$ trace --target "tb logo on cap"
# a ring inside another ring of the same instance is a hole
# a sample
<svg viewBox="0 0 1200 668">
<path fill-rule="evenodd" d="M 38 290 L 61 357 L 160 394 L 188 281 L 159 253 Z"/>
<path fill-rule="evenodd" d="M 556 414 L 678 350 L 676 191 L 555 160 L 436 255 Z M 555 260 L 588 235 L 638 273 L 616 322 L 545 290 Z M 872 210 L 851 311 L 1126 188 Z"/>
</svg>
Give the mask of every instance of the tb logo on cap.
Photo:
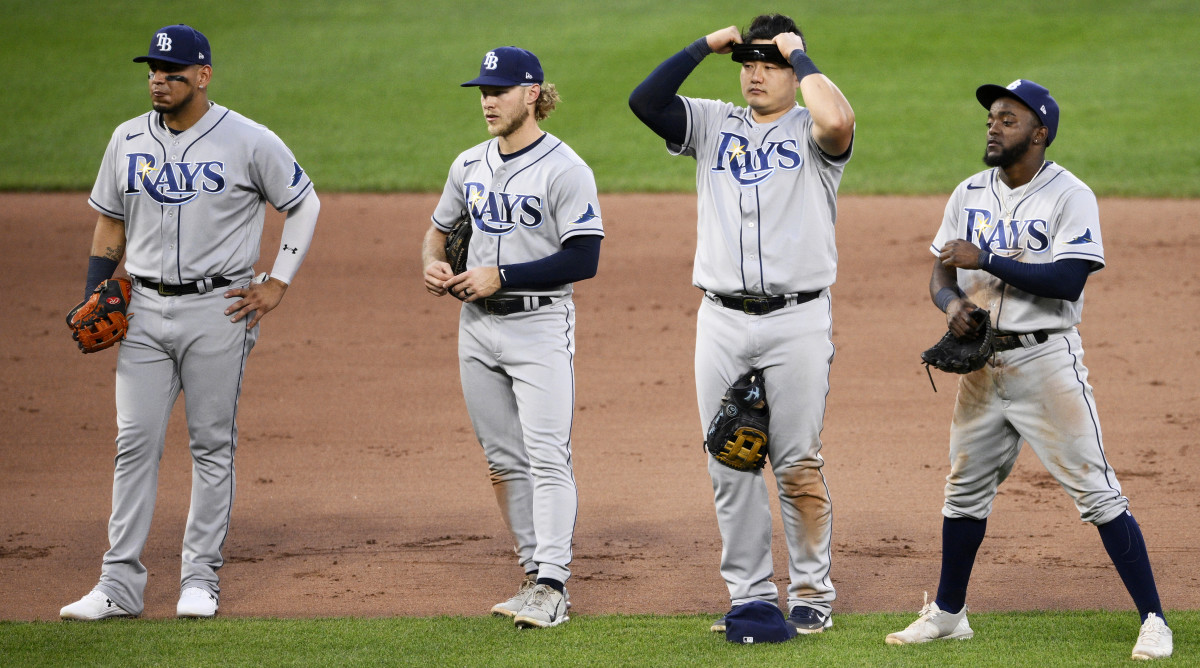
<svg viewBox="0 0 1200 668">
<path fill-rule="evenodd" d="M 497 69 L 498 63 L 498 58 L 494 52 L 488 52 L 485 57 L 484 61 L 484 65 L 485 69 L 489 70 L 493 70 Z"/>
<path fill-rule="evenodd" d="M 164 32 L 156 33 L 157 40 L 156 47 L 159 51 L 171 51 L 172 47 L 172 41 L 168 34 Z"/>
</svg>

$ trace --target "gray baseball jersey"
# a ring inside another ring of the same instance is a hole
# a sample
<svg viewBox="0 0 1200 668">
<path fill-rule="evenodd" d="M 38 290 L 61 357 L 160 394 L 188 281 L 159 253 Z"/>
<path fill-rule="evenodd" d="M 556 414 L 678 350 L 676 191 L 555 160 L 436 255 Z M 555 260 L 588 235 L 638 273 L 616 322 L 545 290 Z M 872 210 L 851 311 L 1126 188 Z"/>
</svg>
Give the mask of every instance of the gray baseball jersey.
<svg viewBox="0 0 1200 668">
<path fill-rule="evenodd" d="M 112 135 L 88 203 L 99 212 L 126 222 L 126 269 L 130 275 L 170 284 L 182 284 L 210 277 L 246 278 L 252 275 L 252 265 L 258 261 L 266 201 L 281 212 L 292 208 L 309 193 L 313 185 L 282 141 L 271 130 L 225 107 L 213 103 L 200 121 L 177 136 L 164 127 L 157 112 L 150 112 L 120 125 Z"/>
<path fill-rule="evenodd" d="M 574 379 L 575 315 L 571 284 L 544 289 L 501 289 L 494 298 L 525 296 L 525 311 L 500 316 L 488 313 L 481 302 L 461 305 L 458 346 L 462 387 L 474 429 L 487 457 L 491 478 L 503 517 L 514 538 L 519 564 L 528 573 L 564 582 L 569 578 L 577 495 L 571 462 L 571 437 L 575 392 Z M 432 219 L 439 230 L 447 231 L 464 210 L 469 212 L 475 227 L 469 244 L 468 269 L 534 261 L 562 250 L 562 242 L 579 235 L 604 235 L 595 183 L 590 168 L 561 140 L 547 133 L 534 147 L 505 161 L 500 158 L 497 139 L 487 140 L 456 157 Z"/>
<path fill-rule="evenodd" d="M 829 577 L 832 530 L 832 504 L 823 475 L 820 440 L 833 353 L 830 287 L 836 277 L 835 219 L 837 187 L 851 151 L 834 158 L 823 153 L 812 138 L 812 115 L 799 104 L 772 123 L 755 123 L 749 109 L 719 101 L 682 97 L 688 117 L 684 144 L 667 146 L 671 154 L 692 156 L 697 160 L 698 237 L 692 282 L 707 292 L 698 313 L 695 367 L 701 434 L 720 407 L 720 400 L 731 383 L 750 368 L 762 369 L 771 415 L 768 458 L 775 475 L 789 557 L 788 606 L 807 605 L 828 616 L 836 593 Z M 763 474 L 734 471 L 708 457 L 719 528 L 724 542 L 720 568 L 734 606 L 753 600 L 777 601 L 771 546 L 772 522 Z M 789 305 L 762 316 L 722 306 L 713 296 L 784 296 Z M 797 293 L 816 293 L 816 297 L 796 304 Z"/>
<path fill-rule="evenodd" d="M 996 168 L 980 172 L 959 184 L 948 201 L 941 226 L 930 248 L 935 257 L 946 243 L 954 239 L 966 239 L 998 256 L 1036 264 L 1074 258 L 1091 261 L 1093 273 L 1103 268 L 1105 262 L 1097 201 L 1089 187 L 1068 171 L 1055 163 L 1047 162 L 1035 178 L 1026 184 L 1010 190 L 998 176 Z M 1083 295 L 1073 302 L 1041 297 L 1011 288 L 989 272 L 958 269 L 957 274 L 959 286 L 974 303 L 990 312 L 996 329 L 1023 334 L 1039 330 L 1065 330 L 1080 323 L 1083 305 Z"/>
<path fill-rule="evenodd" d="M 157 490 L 157 475 L 169 415 L 180 392 L 185 390 L 193 469 L 191 505 L 182 546 L 181 588 L 198 587 L 218 596 L 218 577 L 234 494 L 234 456 L 237 440 L 236 415 L 246 360 L 258 337 L 259 325 L 247 331 L 243 320 L 233 324 L 223 310 L 232 303 L 210 279 L 229 279 L 232 287 L 248 286 L 259 254 L 265 203 L 287 211 L 313 191 L 311 182 L 280 139 L 264 127 L 222 106 L 212 104 L 198 123 L 177 135 L 166 129 L 158 112 L 146 113 L 119 126 L 108 145 L 89 203 L 100 213 L 124 221 L 126 243 L 125 266 L 133 281 L 129 334 L 119 347 L 116 379 L 118 435 L 109 541 L 98 588 L 130 614 L 142 612 L 147 574 L 139 559 L 150 528 Z M 143 281 L 191 287 L 192 294 L 164 295 Z"/>
<path fill-rule="evenodd" d="M 682 97 L 687 111 L 688 129 L 683 146 L 669 145 L 671 153 L 687 155 L 697 159 L 698 239 L 693 278 L 695 286 L 721 295 L 775 295 L 814 291 L 831 286 L 836 278 L 837 253 L 835 245 L 836 193 L 850 151 L 834 159 L 822 153 L 811 136 L 812 119 L 808 110 L 798 104 L 779 120 L 765 124 L 753 122 L 750 109 L 719 101 Z"/>
<path fill-rule="evenodd" d="M 564 241 L 578 235 L 604 235 L 593 172 L 578 155 L 560 139 L 548 133 L 529 152 L 507 162 L 500 158 L 497 139 L 488 140 L 461 153 L 452 164 L 442 196 L 432 217 L 433 223 L 444 232 L 449 232 L 455 220 L 469 209 L 475 228 L 469 246 L 467 269 L 482 265 L 496 266 L 534 261 L 560 251 Z M 564 296 L 571 294 L 571 285 L 546 290 L 502 289 L 495 296 L 533 295 Z"/>
<path fill-rule="evenodd" d="M 1024 335 L 1043 334 L 1042 343 L 1027 335 L 1022 347 L 995 353 L 985 368 L 961 377 L 950 437 L 951 472 L 946 481 L 944 516 L 982 519 L 989 516 L 998 486 L 1008 476 L 1025 440 L 1074 501 L 1082 519 L 1099 525 L 1113 520 L 1129 507 L 1115 473 L 1105 457 L 1100 423 L 1079 333 L 1083 294 L 1075 302 L 1036 296 L 1012 287 L 986 271 L 957 269 L 958 283 L 972 302 L 990 311 L 998 330 Z M 953 192 L 931 249 L 934 254 L 951 239 L 966 239 L 999 255 L 1024 263 L 1042 263 L 1071 258 L 1089 260 L 1096 272 L 1105 265 L 1097 201 L 1091 190 L 1070 172 L 1049 161 L 1029 183 L 1010 190 L 991 168 L 966 179 Z"/>
</svg>

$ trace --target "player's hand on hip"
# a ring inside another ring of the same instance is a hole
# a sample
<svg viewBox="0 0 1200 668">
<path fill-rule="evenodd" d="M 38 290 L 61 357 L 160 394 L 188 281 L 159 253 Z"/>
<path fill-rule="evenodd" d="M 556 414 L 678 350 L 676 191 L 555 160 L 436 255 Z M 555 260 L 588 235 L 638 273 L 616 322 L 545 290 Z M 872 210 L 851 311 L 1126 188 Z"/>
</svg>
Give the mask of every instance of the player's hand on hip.
<svg viewBox="0 0 1200 668">
<path fill-rule="evenodd" d="M 980 308 L 967 298 L 958 298 L 951 301 L 947 306 L 947 325 L 949 329 L 955 336 L 962 337 L 976 330 L 980 323 L 975 320 L 970 315 Z"/>
<path fill-rule="evenodd" d="M 796 33 L 784 32 L 776 35 L 772 40 L 778 48 L 784 58 L 790 58 L 792 51 L 799 49 L 802 52 L 806 52 L 806 46 L 802 37 Z"/>
<path fill-rule="evenodd" d="M 424 280 L 427 291 L 436 296 L 441 296 L 446 294 L 447 290 L 444 283 L 449 279 L 454 277 L 453 271 L 448 263 L 444 261 L 437 260 L 429 263 L 425 268 L 424 273 Z"/>
<path fill-rule="evenodd" d="M 957 239 L 950 241 L 942 247 L 939 256 L 942 266 L 966 269 L 980 269 L 979 263 L 982 249 L 969 241 Z"/>
<path fill-rule="evenodd" d="M 230 289 L 224 293 L 224 297 L 241 299 L 225 309 L 225 315 L 232 315 L 231 321 L 236 322 L 247 317 L 246 330 L 255 327 L 265 314 L 274 309 L 281 301 L 288 287 L 287 283 L 275 278 L 270 278 L 262 283 L 251 283 L 248 287 Z"/>
<path fill-rule="evenodd" d="M 725 54 L 732 52 L 732 45 L 742 43 L 741 35 L 736 26 L 730 26 L 714 32 L 706 36 L 709 47 L 717 54 Z"/>
<path fill-rule="evenodd" d="M 471 302 L 494 295 L 501 287 L 499 268 L 494 266 L 485 266 L 473 268 L 449 279 L 445 283 L 445 289 L 458 299 L 467 302 Z"/>
</svg>

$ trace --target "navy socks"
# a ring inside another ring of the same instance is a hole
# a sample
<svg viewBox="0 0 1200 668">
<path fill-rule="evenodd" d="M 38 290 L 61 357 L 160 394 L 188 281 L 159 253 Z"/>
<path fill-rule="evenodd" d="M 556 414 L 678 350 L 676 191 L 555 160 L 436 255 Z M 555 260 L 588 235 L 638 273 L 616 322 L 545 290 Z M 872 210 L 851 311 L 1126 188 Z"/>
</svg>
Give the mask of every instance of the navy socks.
<svg viewBox="0 0 1200 668">
<path fill-rule="evenodd" d="M 1115 519 L 1103 525 L 1097 525 L 1104 546 L 1133 601 L 1143 622 L 1149 613 L 1154 613 L 1165 621 L 1155 583 L 1144 540 L 1139 526 L 1128 510 Z"/>
<path fill-rule="evenodd" d="M 1127 511 L 1111 521 L 1097 527 L 1106 550 L 1132 599 L 1143 622 L 1150 612 L 1165 620 L 1142 533 L 1133 516 Z M 965 603 L 967 587 L 977 552 L 985 535 L 986 521 L 966 518 L 944 518 L 942 534 L 942 563 L 936 603 L 940 609 L 949 612 L 959 612 Z"/>
<path fill-rule="evenodd" d="M 942 532 L 942 554 L 941 571 L 937 595 L 935 601 L 941 610 L 953 613 L 960 612 L 965 604 L 967 588 L 976 555 L 985 535 L 987 519 L 979 520 L 968 518 L 944 518 Z"/>
<path fill-rule="evenodd" d="M 547 585 L 554 589 L 560 593 L 564 593 L 564 583 L 555 579 L 538 577 L 536 584 L 540 585 Z"/>
</svg>

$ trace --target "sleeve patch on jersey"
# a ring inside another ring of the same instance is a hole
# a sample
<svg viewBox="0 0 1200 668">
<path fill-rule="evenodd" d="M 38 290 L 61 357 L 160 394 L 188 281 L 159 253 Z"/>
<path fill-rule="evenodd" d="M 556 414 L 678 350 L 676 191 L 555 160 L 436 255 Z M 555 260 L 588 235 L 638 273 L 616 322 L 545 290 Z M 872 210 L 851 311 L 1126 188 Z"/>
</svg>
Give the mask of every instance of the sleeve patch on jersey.
<svg viewBox="0 0 1200 668">
<path fill-rule="evenodd" d="M 1091 232 L 1089 227 L 1083 234 L 1067 242 L 1068 245 L 1081 245 L 1095 243 L 1091 237 Z"/>
<path fill-rule="evenodd" d="M 300 182 L 304 174 L 304 170 L 301 168 L 297 162 L 294 162 L 294 173 L 292 177 L 291 182 L 288 188 L 291 189 L 297 186 Z"/>
<path fill-rule="evenodd" d="M 594 211 L 593 205 L 589 202 L 587 209 L 576 220 L 572 221 L 572 224 L 581 224 L 595 219 L 598 217 Z"/>
</svg>

